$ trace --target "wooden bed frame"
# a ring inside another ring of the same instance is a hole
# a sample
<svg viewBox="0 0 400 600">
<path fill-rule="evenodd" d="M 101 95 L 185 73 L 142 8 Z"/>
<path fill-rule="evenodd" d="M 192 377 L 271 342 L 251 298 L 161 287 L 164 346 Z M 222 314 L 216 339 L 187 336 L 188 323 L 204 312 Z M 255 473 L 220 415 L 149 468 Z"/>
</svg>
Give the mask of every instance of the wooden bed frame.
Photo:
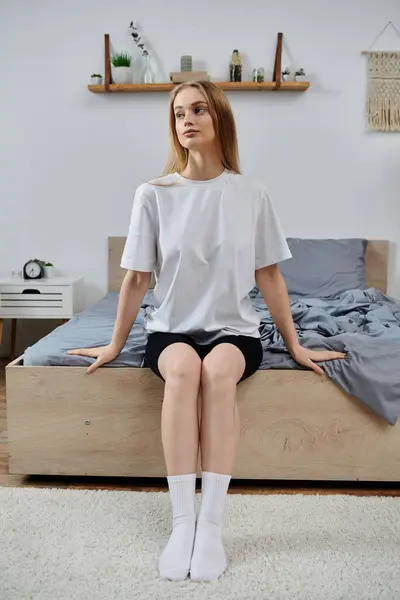
<svg viewBox="0 0 400 600">
<path fill-rule="evenodd" d="M 164 477 L 166 473 L 162 450 L 160 429 L 163 383 L 147 368 L 103 368 L 88 377 L 85 367 L 23 366 L 23 356 L 6 367 L 6 386 L 9 462 L 10 473 L 97 476 Z M 310 371 L 290 370 L 261 370 L 238 386 L 238 398 L 241 417 L 241 436 L 233 477 L 248 479 L 369 481 L 400 481 L 400 425 L 390 426 L 359 401 L 349 396 L 326 376 L 321 377 Z M 388 243 L 384 241 L 370 241 L 367 248 L 366 261 L 367 284 L 387 292 Z M 124 273 L 119 264 L 125 238 L 109 238 L 109 290 L 119 290 Z"/>
</svg>

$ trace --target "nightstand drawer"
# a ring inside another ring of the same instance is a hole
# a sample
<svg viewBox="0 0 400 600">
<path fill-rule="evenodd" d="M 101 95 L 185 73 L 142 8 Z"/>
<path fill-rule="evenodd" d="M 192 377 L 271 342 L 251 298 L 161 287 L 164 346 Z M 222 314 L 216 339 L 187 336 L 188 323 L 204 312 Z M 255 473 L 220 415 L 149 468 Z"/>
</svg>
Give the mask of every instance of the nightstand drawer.
<svg viewBox="0 0 400 600">
<path fill-rule="evenodd" d="M 9 316 L 18 317 L 43 316 L 47 318 L 53 316 L 67 317 L 72 315 L 73 302 L 72 301 L 72 286 L 50 286 L 52 285 L 41 286 L 30 282 L 24 284 L 0 286 L 0 314 L 3 318 Z"/>
</svg>

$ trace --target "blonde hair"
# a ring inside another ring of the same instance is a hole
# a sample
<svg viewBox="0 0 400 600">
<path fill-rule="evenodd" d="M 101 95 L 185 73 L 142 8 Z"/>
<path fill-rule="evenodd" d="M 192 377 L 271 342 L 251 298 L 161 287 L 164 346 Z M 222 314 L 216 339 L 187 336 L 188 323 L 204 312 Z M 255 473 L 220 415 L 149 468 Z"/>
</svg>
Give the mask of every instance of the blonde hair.
<svg viewBox="0 0 400 600">
<path fill-rule="evenodd" d="M 188 161 L 189 151 L 180 144 L 176 131 L 175 122 L 174 102 L 177 95 L 181 90 L 187 87 L 195 87 L 204 95 L 207 100 L 212 121 L 216 137 L 216 141 L 222 164 L 224 168 L 235 173 L 240 174 L 236 125 L 230 104 L 223 90 L 210 81 L 189 81 L 177 85 L 172 91 L 170 97 L 169 120 L 170 146 L 169 158 L 162 174 L 165 175 L 177 172 L 182 173 L 186 166 Z"/>
</svg>

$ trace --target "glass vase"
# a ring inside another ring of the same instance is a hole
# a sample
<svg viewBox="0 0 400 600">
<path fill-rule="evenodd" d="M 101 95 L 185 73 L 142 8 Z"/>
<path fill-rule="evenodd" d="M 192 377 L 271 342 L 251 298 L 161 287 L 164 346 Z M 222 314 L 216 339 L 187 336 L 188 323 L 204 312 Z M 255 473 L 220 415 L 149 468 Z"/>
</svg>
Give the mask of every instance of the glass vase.
<svg viewBox="0 0 400 600">
<path fill-rule="evenodd" d="M 152 71 L 150 65 L 149 57 L 146 53 L 146 55 L 144 55 L 144 60 L 145 62 L 142 74 L 142 83 L 147 84 L 149 84 L 154 83 L 154 79 Z"/>
</svg>

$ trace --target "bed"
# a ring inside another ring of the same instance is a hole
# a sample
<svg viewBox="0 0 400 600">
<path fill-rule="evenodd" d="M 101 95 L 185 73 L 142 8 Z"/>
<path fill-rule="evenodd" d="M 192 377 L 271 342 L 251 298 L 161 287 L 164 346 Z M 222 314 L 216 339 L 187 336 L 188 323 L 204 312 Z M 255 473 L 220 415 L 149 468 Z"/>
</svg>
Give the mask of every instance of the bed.
<svg viewBox="0 0 400 600">
<path fill-rule="evenodd" d="M 160 425 L 163 384 L 146 366 L 110 366 L 99 369 L 94 375 L 86 375 L 86 366 L 29 364 L 22 355 L 6 367 L 7 420 L 10 473 L 21 474 L 127 477 L 162 477 L 166 475 L 161 442 Z M 263 368 L 238 386 L 238 399 L 241 418 L 241 435 L 233 477 L 243 479 L 373 481 L 400 481 L 400 425 L 387 420 L 339 386 L 327 375 L 319 376 L 311 371 L 286 368 L 283 362 L 278 368 Z M 388 241 L 371 240 L 366 243 L 365 270 L 367 286 L 384 294 L 387 289 Z M 124 273 L 119 264 L 125 237 L 110 237 L 108 241 L 108 299 L 118 292 Z"/>
</svg>

